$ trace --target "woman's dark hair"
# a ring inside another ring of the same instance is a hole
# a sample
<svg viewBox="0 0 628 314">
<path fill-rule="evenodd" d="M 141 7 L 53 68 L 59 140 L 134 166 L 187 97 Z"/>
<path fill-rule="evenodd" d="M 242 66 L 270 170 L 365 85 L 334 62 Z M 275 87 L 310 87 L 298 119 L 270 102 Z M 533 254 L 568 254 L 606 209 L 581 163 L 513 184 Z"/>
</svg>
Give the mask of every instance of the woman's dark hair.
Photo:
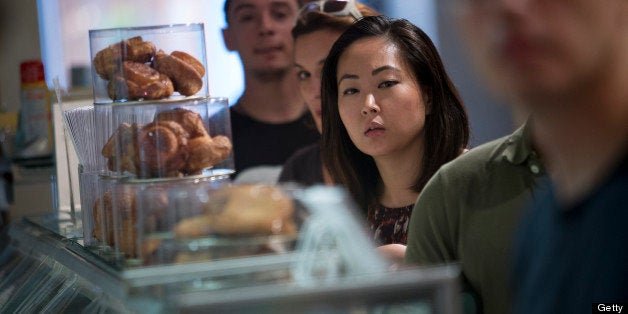
<svg viewBox="0 0 628 314">
<path fill-rule="evenodd" d="M 377 202 L 381 179 L 373 158 L 361 152 L 352 142 L 340 117 L 338 107 L 338 88 L 337 71 L 339 59 L 346 49 L 360 39 L 375 37 L 383 38 L 396 46 L 399 56 L 411 71 L 421 89 L 428 112 L 425 119 L 424 134 L 425 138 L 423 156 L 416 159 L 422 161 L 422 171 L 410 188 L 419 193 L 431 177 L 442 165 L 460 155 L 468 143 L 470 133 L 466 111 L 457 91 L 447 74 L 435 46 L 430 39 L 421 29 L 404 19 L 393 19 L 383 16 L 364 17 L 344 32 L 332 47 L 323 68 L 321 92 L 322 98 L 322 144 L 323 160 L 335 182 L 345 186 L 363 210 Z"/>
</svg>

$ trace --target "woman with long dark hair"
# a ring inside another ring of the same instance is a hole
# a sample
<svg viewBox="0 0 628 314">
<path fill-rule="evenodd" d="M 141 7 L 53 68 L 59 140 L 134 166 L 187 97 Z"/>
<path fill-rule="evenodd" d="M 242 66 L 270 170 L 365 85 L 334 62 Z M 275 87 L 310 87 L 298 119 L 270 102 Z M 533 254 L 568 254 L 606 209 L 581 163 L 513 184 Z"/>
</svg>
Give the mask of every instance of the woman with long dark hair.
<svg viewBox="0 0 628 314">
<path fill-rule="evenodd" d="M 446 73 L 438 52 L 429 37 L 416 26 L 404 19 L 393 19 L 383 16 L 364 17 L 342 34 L 332 47 L 323 68 L 322 81 L 322 146 L 323 160 L 334 182 L 344 185 L 364 212 L 376 239 L 381 244 L 405 244 L 407 240 L 407 227 L 411 211 L 421 190 L 433 174 L 444 164 L 460 155 L 469 143 L 469 128 L 466 111 L 454 86 Z"/>
</svg>

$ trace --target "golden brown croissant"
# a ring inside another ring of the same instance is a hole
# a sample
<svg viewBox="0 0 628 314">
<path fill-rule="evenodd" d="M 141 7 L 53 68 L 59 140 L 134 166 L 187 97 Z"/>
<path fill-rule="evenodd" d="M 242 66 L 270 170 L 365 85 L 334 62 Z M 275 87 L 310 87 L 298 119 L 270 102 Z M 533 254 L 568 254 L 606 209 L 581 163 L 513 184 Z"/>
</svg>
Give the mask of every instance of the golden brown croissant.
<svg viewBox="0 0 628 314">
<path fill-rule="evenodd" d="M 222 189 L 218 194 L 214 195 L 214 201 L 210 202 L 205 213 L 199 216 L 181 220 L 174 228 L 175 237 L 184 238 L 191 238 L 205 236 L 212 234 L 235 235 L 270 235 L 274 234 L 293 235 L 297 233 L 297 228 L 294 217 L 294 206 L 291 198 L 281 190 L 275 187 L 267 185 L 242 185 Z M 211 208 L 216 204 L 225 204 L 218 208 Z"/>
<path fill-rule="evenodd" d="M 163 111 L 157 114 L 155 121 L 173 121 L 179 123 L 189 134 L 191 139 L 192 138 L 209 135 L 204 125 L 204 123 L 199 113 L 183 108 L 176 108 L 171 110 Z"/>
<path fill-rule="evenodd" d="M 131 173 L 136 173 L 135 156 L 135 142 L 139 126 L 135 123 L 131 124 L 122 122 L 104 146 L 101 152 L 104 157 L 108 159 L 107 162 L 109 170 L 121 172 L 127 171 Z"/>
<path fill-rule="evenodd" d="M 137 138 L 136 149 L 136 165 L 138 169 L 138 176 L 143 177 L 158 177 L 177 176 L 179 170 L 185 166 L 188 155 L 188 142 L 189 134 L 185 131 L 181 125 L 173 121 L 158 121 L 146 125 L 139 130 Z"/>
<path fill-rule="evenodd" d="M 205 69 L 203 65 L 200 61 L 189 54 L 185 52 L 181 51 L 174 51 L 171 53 L 171 57 L 172 56 L 179 59 L 185 63 L 193 67 L 200 76 L 204 76 L 205 74 Z"/>
<path fill-rule="evenodd" d="M 93 61 L 95 71 L 96 71 L 99 76 L 106 80 L 110 80 L 114 73 L 118 72 L 121 66 L 122 61 L 132 61 L 140 63 L 150 62 L 155 54 L 156 50 L 155 46 L 150 42 L 145 42 L 140 36 L 136 36 L 111 45 L 97 53 Z"/>
<path fill-rule="evenodd" d="M 110 191 L 105 192 L 101 199 L 96 200 L 93 213 L 94 219 L 94 223 L 93 236 L 100 241 L 105 244 L 116 247 L 128 257 L 138 257 L 137 244 L 141 241 L 142 252 L 144 255 L 152 253 L 159 245 L 160 241 L 149 240 L 145 239 L 139 239 L 138 235 L 140 231 L 147 232 L 155 231 L 167 206 L 167 198 L 165 193 L 151 193 L 151 199 L 140 202 L 142 213 L 142 226 L 137 226 L 138 218 L 138 203 L 136 199 L 136 194 L 134 190 L 125 191 L 119 190 L 114 193 Z"/>
<path fill-rule="evenodd" d="M 122 64 L 121 72 L 113 74 L 112 79 L 108 82 L 107 89 L 109 97 L 114 100 L 137 100 L 141 99 L 150 100 L 160 99 L 169 97 L 174 91 L 174 87 L 170 79 L 165 75 L 160 73 L 146 64 L 129 61 L 124 61 Z"/>
<path fill-rule="evenodd" d="M 168 76 L 173 82 L 175 91 L 178 91 L 181 95 L 190 96 L 195 94 L 200 91 L 203 85 L 203 77 L 205 73 L 205 70 L 201 62 L 185 52 L 176 51 L 169 55 L 161 50 L 156 53 L 154 60 L 155 68 L 156 70 Z"/>
<path fill-rule="evenodd" d="M 221 162 L 228 158 L 232 149 L 232 144 L 228 138 L 224 136 L 218 136 L 211 138 L 210 135 L 193 139 L 189 141 L 189 157 L 184 171 L 188 174 L 197 174 L 201 172 L 201 170 L 208 168 Z"/>
<path fill-rule="evenodd" d="M 94 237 L 108 245 L 118 247 L 120 251 L 131 257 L 136 256 L 135 247 L 135 241 L 137 234 L 134 226 L 136 219 L 136 214 L 134 208 L 134 196 L 128 193 L 116 193 L 113 195 L 111 191 L 107 191 L 102 198 L 97 200 L 94 206 L 94 226 L 93 233 Z M 114 212 L 118 214 L 114 218 Z"/>
</svg>

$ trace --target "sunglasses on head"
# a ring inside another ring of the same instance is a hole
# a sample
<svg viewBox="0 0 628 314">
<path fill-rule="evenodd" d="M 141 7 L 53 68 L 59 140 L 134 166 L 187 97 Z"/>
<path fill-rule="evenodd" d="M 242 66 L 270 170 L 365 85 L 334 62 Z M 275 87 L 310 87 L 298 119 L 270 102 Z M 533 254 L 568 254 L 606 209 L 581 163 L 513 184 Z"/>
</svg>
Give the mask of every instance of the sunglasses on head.
<svg viewBox="0 0 628 314">
<path fill-rule="evenodd" d="M 303 20 L 308 13 L 313 12 L 317 12 L 324 13 L 336 16 L 352 16 L 355 20 L 359 20 L 363 17 L 356 5 L 355 0 L 322 0 L 318 1 L 314 1 L 307 4 L 301 8 L 297 15 L 297 19 Z"/>
</svg>

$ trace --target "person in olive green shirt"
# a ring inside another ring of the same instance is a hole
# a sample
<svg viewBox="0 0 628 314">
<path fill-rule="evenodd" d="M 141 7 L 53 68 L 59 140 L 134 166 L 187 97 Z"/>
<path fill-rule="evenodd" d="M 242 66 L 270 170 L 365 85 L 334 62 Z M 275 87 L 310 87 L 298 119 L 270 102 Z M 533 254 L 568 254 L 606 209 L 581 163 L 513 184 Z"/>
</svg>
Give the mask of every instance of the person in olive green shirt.
<svg viewBox="0 0 628 314">
<path fill-rule="evenodd" d="M 465 290 L 476 296 L 472 301 L 484 313 L 509 313 L 511 309 L 510 283 L 511 269 L 511 251 L 512 241 L 519 217 L 531 195 L 537 179 L 545 175 L 544 167 L 532 148 L 528 127 L 526 124 L 510 135 L 475 148 L 442 167 L 431 179 L 422 192 L 414 209 L 410 222 L 405 259 L 406 263 L 424 265 L 460 262 Z M 469 308 L 468 298 L 464 298 L 465 308 Z"/>
</svg>

